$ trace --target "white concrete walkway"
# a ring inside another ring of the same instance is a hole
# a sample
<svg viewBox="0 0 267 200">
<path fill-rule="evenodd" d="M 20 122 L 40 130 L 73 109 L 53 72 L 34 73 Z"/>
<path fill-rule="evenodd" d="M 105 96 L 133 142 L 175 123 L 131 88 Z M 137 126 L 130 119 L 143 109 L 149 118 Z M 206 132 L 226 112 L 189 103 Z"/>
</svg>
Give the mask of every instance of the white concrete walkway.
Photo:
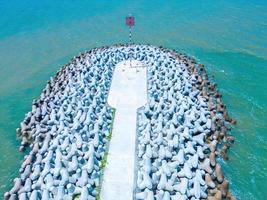
<svg viewBox="0 0 267 200">
<path fill-rule="evenodd" d="M 112 136 L 110 144 L 106 167 L 104 173 L 103 181 L 100 196 L 101 200 L 133 200 L 134 174 L 135 147 L 136 133 L 136 128 L 137 108 L 141 107 L 147 102 L 146 73 L 146 68 L 137 68 L 139 72 L 136 72 L 136 68 L 132 66 L 142 66 L 141 62 L 132 60 L 131 62 L 132 68 L 130 65 L 130 61 L 123 61 L 116 66 L 112 81 L 111 88 L 108 99 L 108 104 L 115 108 L 116 108 L 115 118 L 114 120 Z"/>
</svg>

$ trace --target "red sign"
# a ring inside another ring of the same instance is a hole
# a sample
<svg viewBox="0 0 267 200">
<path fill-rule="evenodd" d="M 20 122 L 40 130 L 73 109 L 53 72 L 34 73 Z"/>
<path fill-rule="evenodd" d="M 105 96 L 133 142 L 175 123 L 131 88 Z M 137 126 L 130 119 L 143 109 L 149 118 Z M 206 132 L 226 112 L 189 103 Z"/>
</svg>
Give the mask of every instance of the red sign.
<svg viewBox="0 0 267 200">
<path fill-rule="evenodd" d="M 134 19 L 135 18 L 131 16 L 127 16 L 126 19 L 126 25 L 129 26 L 134 26 L 135 22 Z"/>
</svg>

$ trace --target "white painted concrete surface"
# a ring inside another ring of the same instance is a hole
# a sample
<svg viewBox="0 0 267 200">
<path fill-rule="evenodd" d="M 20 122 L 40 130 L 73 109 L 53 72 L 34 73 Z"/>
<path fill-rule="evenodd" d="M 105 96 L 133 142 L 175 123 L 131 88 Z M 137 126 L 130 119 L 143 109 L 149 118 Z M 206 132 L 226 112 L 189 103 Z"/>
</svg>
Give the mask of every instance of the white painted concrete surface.
<svg viewBox="0 0 267 200">
<path fill-rule="evenodd" d="M 147 90 L 146 85 L 147 81 L 146 76 L 146 68 L 144 67 L 140 68 L 139 66 L 143 66 L 141 62 L 134 60 L 131 61 L 131 67 L 129 59 L 117 64 L 114 72 L 109 95 L 108 102 L 112 107 L 116 108 L 115 118 L 114 120 L 112 136 L 109 148 L 107 163 L 104 174 L 100 196 L 101 200 L 133 200 L 134 180 L 134 173 L 136 130 L 137 109 L 142 106 L 147 102 Z M 136 66 L 139 68 L 134 68 Z"/>
</svg>

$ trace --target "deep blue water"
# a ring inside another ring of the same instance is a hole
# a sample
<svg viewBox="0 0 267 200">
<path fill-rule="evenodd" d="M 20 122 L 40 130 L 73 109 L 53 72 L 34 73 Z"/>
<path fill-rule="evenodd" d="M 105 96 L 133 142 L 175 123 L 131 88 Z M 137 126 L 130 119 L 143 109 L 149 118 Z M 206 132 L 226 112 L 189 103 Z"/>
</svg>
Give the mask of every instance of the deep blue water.
<svg viewBox="0 0 267 200">
<path fill-rule="evenodd" d="M 0 196 L 11 187 L 11 182 L 17 173 L 24 154 L 18 152 L 19 143 L 16 139 L 15 130 L 24 116 L 31 108 L 31 103 L 34 98 L 38 97 L 47 80 L 64 64 L 79 52 L 92 47 L 127 42 L 128 29 L 124 26 L 124 16 L 130 13 L 136 17 L 136 26 L 133 30 L 133 38 L 136 43 L 147 43 L 172 48 L 195 57 L 198 61 L 206 65 L 211 79 L 216 82 L 231 115 L 239 122 L 232 132 L 237 139 L 230 151 L 230 160 L 226 162 L 222 161 L 225 174 L 230 181 L 230 188 L 238 199 L 248 199 L 263 200 L 267 199 L 267 1 L 229 0 L 224 0 L 213 1 L 209 0 L 175 1 L 150 1 L 138 0 L 134 1 L 122 0 L 81 1 L 73 0 L 60 1 L 56 0 L 37 1 L 31 0 L 0 0 L 0 154 Z"/>
</svg>

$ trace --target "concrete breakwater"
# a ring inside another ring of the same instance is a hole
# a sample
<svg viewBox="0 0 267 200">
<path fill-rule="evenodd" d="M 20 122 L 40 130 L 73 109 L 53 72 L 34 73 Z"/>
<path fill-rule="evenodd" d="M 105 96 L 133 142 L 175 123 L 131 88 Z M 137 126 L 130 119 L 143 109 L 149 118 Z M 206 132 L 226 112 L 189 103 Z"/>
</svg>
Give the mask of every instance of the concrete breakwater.
<svg viewBox="0 0 267 200">
<path fill-rule="evenodd" d="M 138 143 L 135 199 L 214 199 L 233 199 L 228 190 L 228 181 L 224 179 L 221 169 L 215 158 L 220 154 L 226 158 L 226 152 L 234 137 L 226 135 L 231 123 L 236 122 L 229 118 L 225 107 L 222 102 L 221 97 L 214 84 L 209 81 L 203 65 L 197 64 L 194 59 L 167 49 L 144 45 L 137 45 L 125 46 L 119 45 L 93 49 L 74 58 L 66 65 L 48 82 L 39 99 L 33 102 L 32 111 L 28 113 L 17 132 L 22 139 L 21 151 L 30 144 L 30 152 L 25 158 L 20 169 L 20 176 L 14 180 L 14 187 L 4 195 L 6 199 L 72 199 L 76 197 L 83 199 L 96 199 L 102 171 L 101 162 L 107 150 L 108 140 L 112 118 L 112 109 L 106 104 L 115 64 L 124 60 L 134 59 L 144 63 L 147 68 L 148 98 L 149 102 L 138 114 Z"/>
</svg>

